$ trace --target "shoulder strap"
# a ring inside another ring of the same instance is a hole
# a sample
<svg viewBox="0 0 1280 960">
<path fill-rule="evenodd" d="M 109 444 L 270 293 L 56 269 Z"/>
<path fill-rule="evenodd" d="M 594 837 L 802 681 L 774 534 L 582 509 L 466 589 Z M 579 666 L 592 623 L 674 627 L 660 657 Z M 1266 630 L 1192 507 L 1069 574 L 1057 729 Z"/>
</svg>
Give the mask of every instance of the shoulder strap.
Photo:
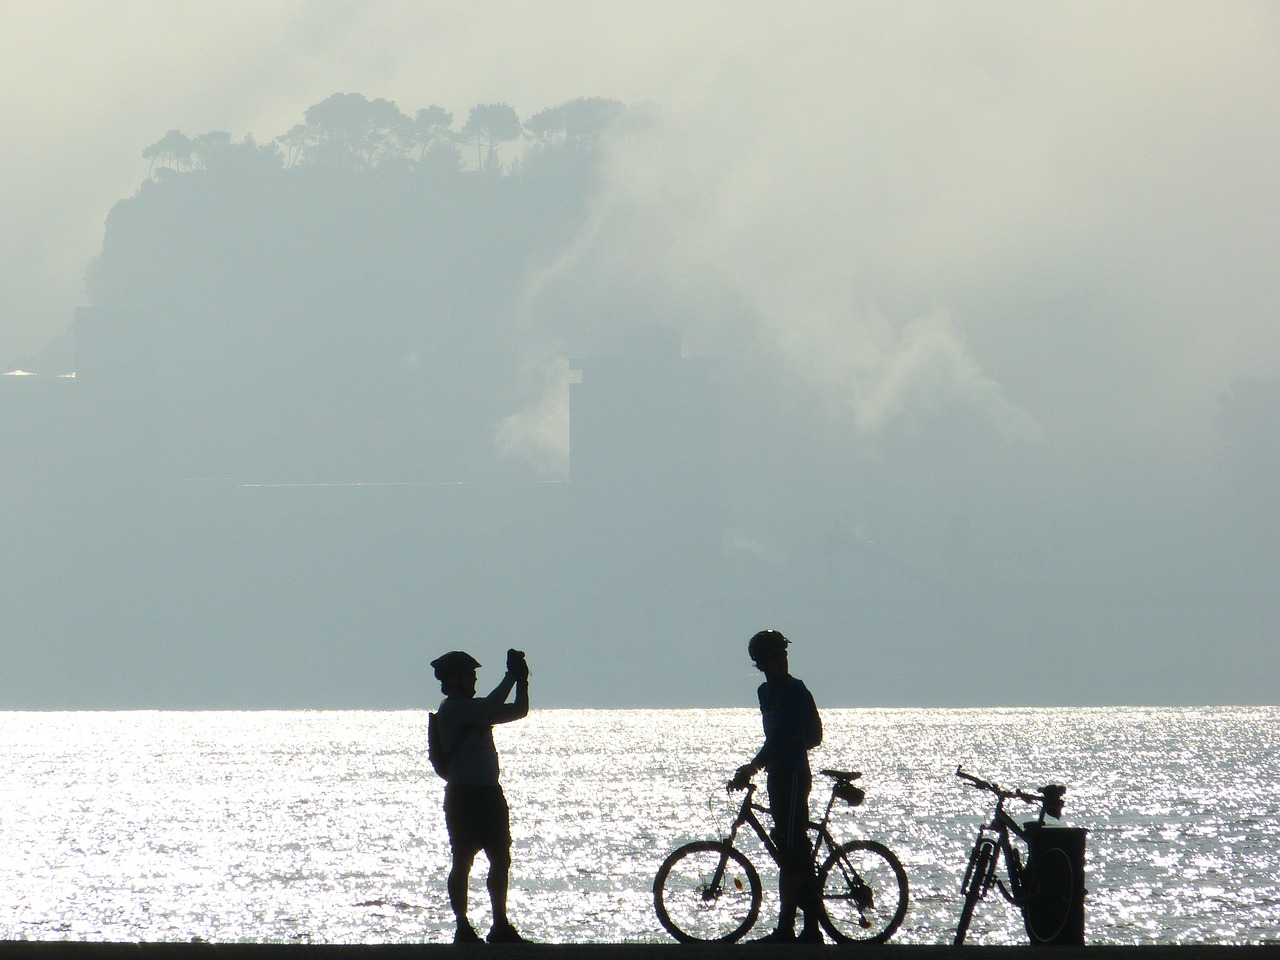
<svg viewBox="0 0 1280 960">
<path fill-rule="evenodd" d="M 441 758 L 443 765 L 447 766 L 456 752 L 465 736 L 472 730 L 481 729 L 477 724 L 468 723 L 463 725 L 456 733 L 451 744 L 447 750 L 441 749 Z M 430 713 L 430 723 L 434 726 L 436 723 L 437 713 Z"/>
</svg>

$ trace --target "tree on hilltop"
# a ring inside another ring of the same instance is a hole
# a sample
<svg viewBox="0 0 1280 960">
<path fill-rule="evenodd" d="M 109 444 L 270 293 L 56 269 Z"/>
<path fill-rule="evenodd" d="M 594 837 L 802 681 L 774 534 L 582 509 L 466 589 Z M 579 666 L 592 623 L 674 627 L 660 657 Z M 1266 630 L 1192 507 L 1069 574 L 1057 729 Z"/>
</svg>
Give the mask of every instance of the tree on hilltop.
<svg viewBox="0 0 1280 960">
<path fill-rule="evenodd" d="M 181 171 L 185 164 L 190 163 L 192 156 L 192 142 L 186 135 L 175 129 L 167 132 L 164 137 L 144 149 L 142 155 L 149 163 L 148 176 L 151 176 L 157 161 L 164 167 Z"/>
<path fill-rule="evenodd" d="M 149 161 L 148 177 L 154 176 L 156 164 L 160 163 L 162 168 L 179 171 L 208 170 L 230 166 L 248 167 L 256 164 L 260 169 L 277 168 L 282 164 L 279 152 L 273 144 L 258 144 L 250 135 L 235 143 L 227 131 L 212 131 L 192 137 L 172 129 L 160 140 L 144 149 L 142 156 Z"/>
<path fill-rule="evenodd" d="M 598 168 L 597 148 L 616 132 L 634 127 L 636 118 L 626 105 L 619 101 L 600 98 L 578 98 L 535 113 L 524 124 L 533 142 L 520 161 L 522 172 L 530 175 L 591 176 L 591 170 Z"/>
<path fill-rule="evenodd" d="M 296 124 L 287 132 L 275 138 L 275 142 L 284 148 L 284 161 L 286 169 L 294 166 L 300 159 L 307 146 L 311 143 L 311 133 L 305 123 Z"/>
<path fill-rule="evenodd" d="M 276 141 L 288 150 L 289 165 L 298 162 L 330 163 L 356 170 L 367 170 L 375 167 L 388 158 L 402 156 L 413 137 L 413 123 L 393 102 L 380 98 L 370 101 L 359 93 L 336 94 L 305 110 L 303 125 L 295 127 Z"/>
<path fill-rule="evenodd" d="M 462 160 L 457 147 L 458 136 L 451 128 L 454 117 L 453 113 L 438 105 L 431 105 L 417 111 L 412 120 L 411 133 L 411 143 L 418 148 L 417 162 L 420 170 L 455 173 L 462 167 Z"/>
<path fill-rule="evenodd" d="M 417 111 L 413 119 L 411 127 L 413 143 L 419 148 L 419 160 L 423 157 L 428 149 L 438 141 L 453 143 L 453 134 L 450 128 L 453 121 L 453 113 L 440 106 L 431 105 Z"/>
<path fill-rule="evenodd" d="M 464 141 L 477 147 L 477 160 L 481 170 L 487 172 L 497 172 L 497 144 L 519 140 L 524 129 L 514 109 L 507 104 L 481 104 L 472 107 L 461 132 Z"/>
<path fill-rule="evenodd" d="M 600 98 L 579 98 L 535 113 L 525 123 L 525 129 L 540 143 L 550 146 L 566 142 L 596 142 L 627 115 L 627 106 L 619 101 Z"/>
<path fill-rule="evenodd" d="M 562 141 L 564 137 L 565 123 L 562 105 L 546 108 L 534 114 L 524 122 L 524 127 L 539 144 L 550 145 Z"/>
<path fill-rule="evenodd" d="M 190 151 L 193 167 L 198 166 L 207 169 L 211 162 L 215 162 L 218 157 L 225 154 L 230 148 L 232 143 L 230 133 L 223 131 L 213 131 L 190 138 Z"/>
</svg>

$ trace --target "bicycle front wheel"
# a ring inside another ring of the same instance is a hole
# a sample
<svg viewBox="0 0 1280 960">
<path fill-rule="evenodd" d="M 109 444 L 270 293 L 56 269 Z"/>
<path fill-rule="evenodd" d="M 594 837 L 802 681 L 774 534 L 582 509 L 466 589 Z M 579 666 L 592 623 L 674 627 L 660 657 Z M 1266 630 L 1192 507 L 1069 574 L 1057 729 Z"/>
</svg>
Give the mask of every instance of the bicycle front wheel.
<svg viewBox="0 0 1280 960">
<path fill-rule="evenodd" d="M 721 841 L 699 841 L 680 846 L 663 862 L 656 875 L 653 888 L 655 909 L 662 926 L 677 940 L 683 942 L 734 942 L 741 938 L 757 920 L 762 902 L 762 889 L 758 871 L 740 851 Z"/>
<path fill-rule="evenodd" d="M 818 883 L 821 894 L 823 911 L 819 919 L 826 932 L 838 943 L 865 942 L 877 943 L 887 940 L 899 927 L 905 916 L 908 903 L 908 880 L 904 869 L 896 856 L 886 847 L 874 841 L 853 841 L 840 846 L 827 859 L 818 872 Z"/>
<path fill-rule="evenodd" d="M 963 944 L 977 903 L 984 896 L 994 874 L 996 864 L 997 850 L 995 844 L 987 840 L 980 840 L 971 853 L 961 890 L 964 900 L 953 944 L 959 946 Z"/>
<path fill-rule="evenodd" d="M 1030 875 L 1023 884 L 1031 889 L 1022 905 L 1025 926 L 1031 943 L 1055 943 L 1066 926 L 1072 908 L 1075 878 L 1071 862 L 1064 850 L 1052 847 L 1038 852 Z"/>
</svg>

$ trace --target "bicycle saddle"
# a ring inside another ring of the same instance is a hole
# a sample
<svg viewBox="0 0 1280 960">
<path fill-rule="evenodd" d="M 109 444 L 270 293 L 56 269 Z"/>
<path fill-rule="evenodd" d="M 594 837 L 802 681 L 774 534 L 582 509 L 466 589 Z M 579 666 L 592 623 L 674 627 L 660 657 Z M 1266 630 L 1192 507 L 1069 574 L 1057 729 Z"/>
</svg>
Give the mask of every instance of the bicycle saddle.
<svg viewBox="0 0 1280 960">
<path fill-rule="evenodd" d="M 829 769 L 823 769 L 819 773 L 839 781 L 847 782 L 858 779 L 862 776 L 862 772 L 845 771 L 841 771 Z"/>
</svg>

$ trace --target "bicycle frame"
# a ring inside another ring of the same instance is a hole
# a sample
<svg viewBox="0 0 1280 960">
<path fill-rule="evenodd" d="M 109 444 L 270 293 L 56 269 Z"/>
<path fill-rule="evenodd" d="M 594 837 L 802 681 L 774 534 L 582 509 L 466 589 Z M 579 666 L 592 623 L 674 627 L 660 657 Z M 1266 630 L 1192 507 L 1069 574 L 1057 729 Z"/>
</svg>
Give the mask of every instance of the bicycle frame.
<svg viewBox="0 0 1280 960">
<path fill-rule="evenodd" d="M 1008 885 L 993 871 L 993 880 L 1004 898 L 1013 905 L 1020 906 L 1024 898 L 1024 883 L 1025 875 L 1021 852 L 1012 842 L 1010 835 L 1017 836 L 1024 844 L 1028 841 L 1026 829 L 1004 809 L 1005 797 L 1000 795 L 990 824 L 981 825 L 976 846 L 988 841 L 998 850 L 1004 861 Z M 1044 822 L 1042 813 L 1039 822 Z"/>
<path fill-rule="evenodd" d="M 753 798 L 757 787 L 753 782 L 746 786 L 742 803 L 725 841 L 729 846 L 734 846 L 739 830 L 748 825 L 758 838 L 776 864 L 780 861 L 780 851 L 756 814 L 770 814 L 769 808 L 755 802 Z M 820 821 L 809 820 L 807 828 L 816 834 L 813 846 L 812 866 L 816 870 L 823 854 L 833 852 L 838 846 L 828 827 L 830 816 L 836 797 L 834 786 Z"/>
</svg>

